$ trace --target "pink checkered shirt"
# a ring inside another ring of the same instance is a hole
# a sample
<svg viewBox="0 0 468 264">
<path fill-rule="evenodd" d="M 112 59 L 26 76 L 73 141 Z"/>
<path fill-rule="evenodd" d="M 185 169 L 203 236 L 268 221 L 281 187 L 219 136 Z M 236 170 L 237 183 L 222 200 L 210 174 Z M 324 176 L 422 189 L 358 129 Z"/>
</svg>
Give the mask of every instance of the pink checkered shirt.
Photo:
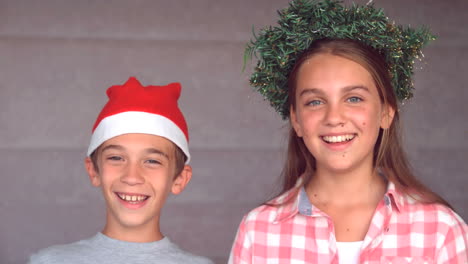
<svg viewBox="0 0 468 264">
<path fill-rule="evenodd" d="M 395 264 L 406 263 L 435 263 L 468 264 L 468 227 L 459 216 L 447 207 L 437 204 L 422 204 L 396 190 L 394 184 L 389 183 L 387 192 L 377 207 L 362 246 L 360 256 L 359 263 L 391 263 Z M 311 263 L 339 263 L 333 224 L 329 217 L 311 204 L 299 180 L 295 187 L 286 193 L 274 199 L 272 203 L 281 205 L 277 207 L 263 205 L 253 210 L 244 217 L 239 227 L 229 260 L 229 264 L 245 264 L 252 263 L 256 264 Z M 291 202 L 282 204 L 290 198 Z"/>
</svg>

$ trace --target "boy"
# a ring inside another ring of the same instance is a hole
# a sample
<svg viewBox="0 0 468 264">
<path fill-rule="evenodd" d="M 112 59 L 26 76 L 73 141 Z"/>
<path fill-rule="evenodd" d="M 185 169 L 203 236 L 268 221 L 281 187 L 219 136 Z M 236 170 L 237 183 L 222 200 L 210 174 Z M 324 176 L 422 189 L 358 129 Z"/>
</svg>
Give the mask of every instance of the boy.
<svg viewBox="0 0 468 264">
<path fill-rule="evenodd" d="M 180 194 L 191 178 L 192 170 L 188 164 L 190 157 L 188 146 L 188 130 L 184 117 L 177 104 L 181 89 L 180 84 L 174 83 L 164 86 L 152 86 L 142 87 L 136 78 L 131 77 L 123 86 L 112 86 L 107 91 L 109 100 L 100 113 L 93 127 L 93 132 L 85 161 L 85 166 L 92 185 L 101 188 L 106 204 L 106 224 L 103 231 L 91 238 L 66 245 L 55 246 L 42 250 L 30 258 L 30 264 L 43 263 L 114 263 L 165 263 L 169 264 L 182 263 L 213 264 L 210 260 L 183 251 L 161 234 L 159 226 L 160 213 L 166 199 L 170 192 Z"/>
</svg>

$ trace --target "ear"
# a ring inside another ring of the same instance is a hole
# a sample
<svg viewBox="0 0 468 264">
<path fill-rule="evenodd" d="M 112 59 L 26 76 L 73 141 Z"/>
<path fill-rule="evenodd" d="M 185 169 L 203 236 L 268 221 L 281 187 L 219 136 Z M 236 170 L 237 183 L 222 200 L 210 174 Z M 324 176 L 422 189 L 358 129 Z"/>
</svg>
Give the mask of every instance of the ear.
<svg viewBox="0 0 468 264">
<path fill-rule="evenodd" d="M 180 174 L 175 178 L 171 189 L 172 193 L 176 195 L 181 193 L 190 180 L 192 176 L 192 170 L 191 166 L 187 165 L 185 165 Z"/>
<path fill-rule="evenodd" d="M 92 185 L 96 187 L 98 187 L 101 185 L 101 181 L 98 173 L 90 157 L 86 157 L 84 163 L 85 167 Z"/>
<path fill-rule="evenodd" d="M 380 127 L 383 129 L 387 129 L 391 126 L 395 113 L 395 109 L 389 105 L 385 105 L 383 110 Z"/>
<path fill-rule="evenodd" d="M 296 133 L 298 137 L 302 137 L 302 132 L 301 127 L 297 119 L 297 115 L 296 114 L 293 106 L 291 106 L 290 109 L 290 121 L 292 126 Z"/>
</svg>

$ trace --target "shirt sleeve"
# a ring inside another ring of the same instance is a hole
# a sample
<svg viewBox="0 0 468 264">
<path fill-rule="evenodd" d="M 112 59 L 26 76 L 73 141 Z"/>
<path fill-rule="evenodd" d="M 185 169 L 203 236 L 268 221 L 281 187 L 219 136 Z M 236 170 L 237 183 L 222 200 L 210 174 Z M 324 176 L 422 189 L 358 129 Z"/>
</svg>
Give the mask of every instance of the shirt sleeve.
<svg viewBox="0 0 468 264">
<path fill-rule="evenodd" d="M 36 253 L 30 256 L 28 261 L 27 264 L 38 264 L 57 263 L 51 259 L 47 259 L 47 256 L 44 256 L 44 254 L 41 254 L 41 252 L 37 253 Z"/>
<path fill-rule="evenodd" d="M 244 217 L 241 222 L 238 229 L 232 248 L 229 259 L 228 264 L 248 264 L 252 263 L 251 245 L 252 245 L 250 238 L 246 231 L 246 217 Z"/>
<path fill-rule="evenodd" d="M 437 263 L 450 264 L 464 264 L 468 263 L 468 227 L 466 223 L 455 212 L 451 211 L 452 217 L 451 221 L 448 225 L 447 231 L 442 245 L 438 251 L 437 259 Z"/>
</svg>

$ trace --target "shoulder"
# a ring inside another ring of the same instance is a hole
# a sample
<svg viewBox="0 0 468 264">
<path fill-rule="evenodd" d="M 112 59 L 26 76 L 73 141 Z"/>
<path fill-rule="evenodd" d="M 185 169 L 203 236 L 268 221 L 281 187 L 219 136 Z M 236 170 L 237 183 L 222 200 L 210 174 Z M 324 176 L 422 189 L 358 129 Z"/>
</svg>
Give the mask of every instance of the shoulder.
<svg viewBox="0 0 468 264">
<path fill-rule="evenodd" d="M 246 233 L 247 235 L 252 232 L 266 232 L 266 229 L 280 223 L 285 219 L 289 218 L 297 212 L 297 206 L 294 201 L 286 204 L 265 204 L 257 207 L 246 214 L 243 218 L 239 226 L 239 232 Z"/>
<path fill-rule="evenodd" d="M 402 209 L 402 213 L 407 214 L 413 221 L 429 223 L 435 223 L 448 228 L 451 227 L 462 227 L 466 229 L 466 224 L 460 216 L 455 212 L 451 209 L 444 205 L 437 203 L 423 203 L 416 200 L 410 197 L 405 197 L 405 203 Z"/>
<path fill-rule="evenodd" d="M 86 240 L 82 240 L 73 243 L 60 245 L 56 245 L 43 249 L 32 255 L 29 260 L 29 264 L 40 264 L 45 263 L 49 264 L 62 263 L 66 260 L 71 262 L 70 263 L 74 262 L 70 260 L 84 258 L 83 257 L 87 254 L 83 254 L 89 250 L 89 246 L 87 245 Z"/>
<path fill-rule="evenodd" d="M 167 252 L 165 252 L 165 256 L 167 259 L 167 263 L 172 263 L 176 264 L 183 263 L 204 264 L 214 264 L 211 260 L 205 257 L 195 255 L 182 249 L 177 245 L 171 242 L 170 241 L 170 245 L 168 248 Z"/>
<path fill-rule="evenodd" d="M 463 236 L 466 244 L 468 241 L 468 226 L 460 216 L 455 212 L 451 209 L 443 205 L 439 204 L 434 204 L 430 205 L 425 205 L 425 207 L 430 207 L 431 215 L 433 221 L 438 223 L 444 226 L 448 234 L 452 234 L 455 236 Z"/>
<path fill-rule="evenodd" d="M 432 203 L 422 202 L 422 199 L 415 195 L 410 195 L 397 189 L 394 184 L 390 183 L 388 189 L 386 196 L 389 196 L 392 202 L 392 206 L 398 212 L 397 217 L 399 222 L 406 222 L 406 224 L 414 224 L 423 223 L 429 227 L 432 225 L 434 227 L 436 226 L 440 228 L 450 228 L 455 227 L 463 229 L 466 233 L 467 226 L 461 217 L 448 207 L 439 203 Z"/>
<path fill-rule="evenodd" d="M 250 211 L 245 215 L 244 216 L 242 220 L 242 224 L 247 225 L 253 224 L 260 221 L 265 222 L 272 222 L 278 213 L 278 207 L 273 206 L 269 205 L 262 205 L 255 208 Z"/>
<path fill-rule="evenodd" d="M 262 238 L 266 239 L 265 234 L 278 215 L 278 207 L 266 205 L 262 205 L 252 210 L 244 216 L 238 228 L 233 245 L 232 246 L 230 256 L 229 263 L 240 263 L 251 259 L 251 254 L 252 248 L 257 242 L 255 241 Z"/>
<path fill-rule="evenodd" d="M 468 226 L 459 215 L 445 205 L 439 204 L 433 204 L 416 203 L 409 205 L 412 217 L 413 226 L 418 225 L 417 232 L 422 234 L 428 238 L 433 238 L 434 244 L 437 249 L 435 255 L 437 259 L 437 263 L 446 263 L 450 260 L 454 263 L 468 263 Z"/>
<path fill-rule="evenodd" d="M 254 227 L 260 224 L 273 224 L 283 220 L 284 219 L 289 217 L 297 212 L 298 201 L 300 189 L 298 188 L 294 188 L 283 194 L 262 205 L 257 207 L 246 214 L 242 220 L 241 226 L 247 227 Z"/>
<path fill-rule="evenodd" d="M 460 216 L 451 209 L 444 205 L 436 203 L 422 203 L 407 197 L 406 202 L 399 211 L 397 222 L 401 223 L 409 227 L 414 232 L 419 232 L 427 236 L 432 235 L 437 242 L 437 247 L 443 247 L 447 245 L 451 245 L 458 249 L 466 250 L 468 247 L 468 226 Z"/>
</svg>

